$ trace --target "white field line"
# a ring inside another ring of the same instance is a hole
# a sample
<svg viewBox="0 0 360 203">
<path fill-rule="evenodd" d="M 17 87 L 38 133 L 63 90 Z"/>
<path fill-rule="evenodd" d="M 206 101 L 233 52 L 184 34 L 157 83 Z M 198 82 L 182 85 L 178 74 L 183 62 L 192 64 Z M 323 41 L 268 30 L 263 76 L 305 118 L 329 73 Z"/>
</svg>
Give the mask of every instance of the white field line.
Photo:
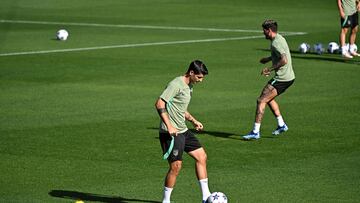
<svg viewBox="0 0 360 203">
<path fill-rule="evenodd" d="M 257 30 L 252 30 L 230 29 L 208 28 L 187 27 L 183 27 L 161 26 L 141 25 L 137 25 L 115 24 L 108 24 L 86 23 L 82 23 L 60 22 L 38 21 L 15 20 L 0 20 L 0 23 L 9 23 L 30 24 L 43 24 L 47 25 L 76 26 L 100 27 L 122 28 L 126 28 L 145 29 L 155 29 L 178 30 L 182 30 L 203 31 L 224 32 L 245 32 L 258 33 L 263 31 Z"/>
<path fill-rule="evenodd" d="M 235 37 L 225 38 L 204 39 L 198 40 L 188 40 L 178 41 L 158 42 L 146 43 L 132 44 L 128 44 L 116 45 L 104 46 L 90 47 L 78 48 L 55 50 L 32 51 L 20 52 L 4 53 L 0 53 L 0 56 L 30 55 L 31 54 L 43 54 L 52 53 L 67 52 L 84 51 L 105 49 L 124 48 L 165 45 L 184 44 L 195 43 L 210 42 L 229 41 L 250 39 L 263 38 L 263 35 L 258 35 L 256 36 Z M 262 31 L 256 30 L 250 30 L 228 29 L 206 28 L 182 27 L 153 26 L 139 25 L 123 25 L 103 24 L 81 23 L 52 22 L 40 21 L 34 21 L 12 20 L 0 20 L 0 23 L 9 23 L 32 24 L 60 25 L 86 26 L 101 27 L 113 27 L 126 28 L 149 29 L 158 29 L 181 30 L 206 31 L 225 32 L 241 32 L 258 33 L 262 33 Z M 282 32 L 282 34 L 287 36 L 294 35 L 303 35 L 308 33 L 300 32 Z"/>
</svg>

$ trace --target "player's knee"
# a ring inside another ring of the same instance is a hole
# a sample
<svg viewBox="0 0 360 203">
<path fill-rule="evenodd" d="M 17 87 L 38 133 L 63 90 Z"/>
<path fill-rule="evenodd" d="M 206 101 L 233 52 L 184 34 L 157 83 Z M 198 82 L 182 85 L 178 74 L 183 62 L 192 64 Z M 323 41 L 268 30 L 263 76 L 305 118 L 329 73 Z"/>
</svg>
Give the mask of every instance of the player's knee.
<svg viewBox="0 0 360 203">
<path fill-rule="evenodd" d="M 355 27 L 351 30 L 352 34 L 356 34 L 358 31 L 358 27 Z"/>
<path fill-rule="evenodd" d="M 176 161 L 172 163 L 170 168 L 170 172 L 175 175 L 177 176 L 179 173 L 182 167 L 182 162 L 180 161 Z"/>
<path fill-rule="evenodd" d="M 206 163 L 207 159 L 207 155 L 205 152 L 203 153 L 199 156 L 198 157 L 198 162 L 202 163 Z"/>
</svg>

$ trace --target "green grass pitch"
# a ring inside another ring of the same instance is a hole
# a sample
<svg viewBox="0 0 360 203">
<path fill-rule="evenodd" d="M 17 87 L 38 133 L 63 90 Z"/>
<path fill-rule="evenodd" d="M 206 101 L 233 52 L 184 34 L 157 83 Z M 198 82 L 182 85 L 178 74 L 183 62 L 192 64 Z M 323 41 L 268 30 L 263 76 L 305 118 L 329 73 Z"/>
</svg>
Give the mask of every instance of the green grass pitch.
<svg viewBox="0 0 360 203">
<path fill-rule="evenodd" d="M 291 0 L 254 1 L 236 0 L 120 0 L 116 1 L 62 0 L 1 0 L 0 12 L 0 202 L 73 202 L 79 198 L 87 202 L 161 202 L 163 181 L 168 165 L 162 159 L 157 130 L 159 118 L 154 108 L 155 101 L 167 83 L 175 77 L 184 73 L 191 60 L 200 58 L 209 67 L 209 74 L 202 83 L 196 86 L 189 109 L 205 126 L 205 131 L 198 136 L 208 154 L 209 185 L 211 190 L 224 192 L 231 202 L 360 202 L 360 151 L 359 114 L 360 102 L 359 83 L 360 57 L 345 61 L 339 54 L 301 54 L 296 51 L 300 43 L 306 42 L 312 45 L 319 42 L 325 45 L 332 41 L 338 42 L 339 18 L 336 1 L 312 0 L 295 1 Z M 240 137 L 252 129 L 256 99 L 268 79 L 260 76 L 261 65 L 258 59 L 269 54 L 269 43 L 261 34 L 261 23 L 268 18 L 278 20 L 280 32 L 298 34 L 285 36 L 292 51 L 293 63 L 297 79 L 294 85 L 278 99 L 282 113 L 289 127 L 289 131 L 275 139 L 270 133 L 277 125 L 269 109 L 265 112 L 260 141 L 243 142 Z M 176 203 L 192 203 L 201 201 L 200 191 L 194 172 L 194 161 L 185 154 L 183 166 L 171 199 Z M 56 30 L 66 28 L 70 33 L 69 40 L 62 42 L 55 40 Z"/>
</svg>

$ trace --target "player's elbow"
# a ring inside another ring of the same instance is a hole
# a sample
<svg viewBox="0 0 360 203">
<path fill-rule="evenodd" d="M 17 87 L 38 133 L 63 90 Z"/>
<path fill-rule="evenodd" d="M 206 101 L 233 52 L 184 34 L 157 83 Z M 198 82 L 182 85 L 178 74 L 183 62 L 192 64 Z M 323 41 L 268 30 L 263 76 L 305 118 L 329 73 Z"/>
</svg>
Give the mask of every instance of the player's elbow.
<svg viewBox="0 0 360 203">
<path fill-rule="evenodd" d="M 288 62 L 287 57 L 285 56 L 283 56 L 281 60 L 282 66 L 286 65 Z"/>
<path fill-rule="evenodd" d="M 159 109 L 165 108 L 165 102 L 160 98 L 156 101 L 155 106 L 156 107 L 154 108 Z"/>
</svg>

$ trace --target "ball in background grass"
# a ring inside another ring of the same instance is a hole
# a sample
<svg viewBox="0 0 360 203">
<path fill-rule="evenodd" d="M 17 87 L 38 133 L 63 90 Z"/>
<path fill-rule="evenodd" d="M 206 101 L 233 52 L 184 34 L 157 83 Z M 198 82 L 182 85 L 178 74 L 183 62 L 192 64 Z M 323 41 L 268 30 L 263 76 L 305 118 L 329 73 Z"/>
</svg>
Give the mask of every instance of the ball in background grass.
<svg viewBox="0 0 360 203">
<path fill-rule="evenodd" d="M 68 31 L 64 29 L 59 29 L 61 30 L 58 30 L 56 34 L 56 38 L 61 41 L 63 41 L 67 40 L 67 39 L 69 35 Z"/>
<path fill-rule="evenodd" d="M 323 45 L 321 43 L 317 43 L 314 45 L 314 49 L 315 53 L 319 54 L 319 55 L 323 53 L 324 51 Z"/>
<path fill-rule="evenodd" d="M 301 43 L 299 47 L 300 54 L 301 53 L 306 53 L 310 51 L 310 45 L 306 43 Z"/>
<path fill-rule="evenodd" d="M 328 45 L 327 51 L 329 51 L 327 52 L 332 54 L 334 53 L 338 53 L 340 48 L 338 44 L 335 42 L 330 42 Z"/>
</svg>

